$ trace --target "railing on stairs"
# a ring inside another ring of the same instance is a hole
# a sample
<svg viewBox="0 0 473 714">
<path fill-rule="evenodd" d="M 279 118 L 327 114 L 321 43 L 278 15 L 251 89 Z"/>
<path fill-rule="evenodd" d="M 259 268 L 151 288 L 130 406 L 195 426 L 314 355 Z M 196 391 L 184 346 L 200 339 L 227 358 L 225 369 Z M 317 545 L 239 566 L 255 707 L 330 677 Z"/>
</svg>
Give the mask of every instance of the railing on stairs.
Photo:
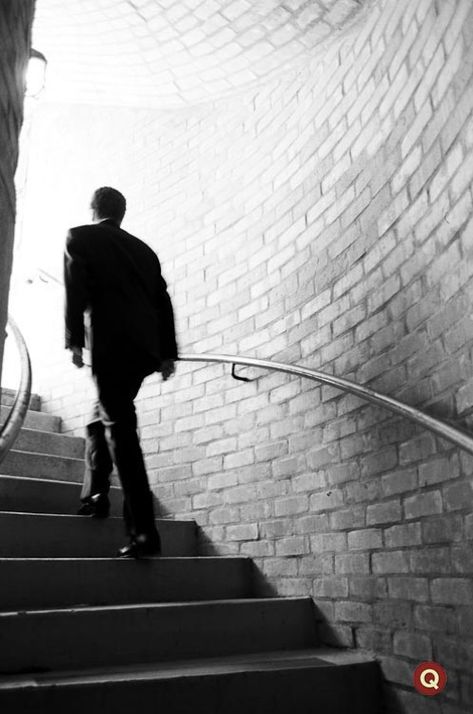
<svg viewBox="0 0 473 714">
<path fill-rule="evenodd" d="M 20 380 L 16 396 L 12 407 L 4 423 L 0 428 L 0 463 L 2 462 L 16 439 L 24 421 L 28 408 L 31 396 L 32 373 L 30 356 L 24 339 L 18 327 L 13 319 L 9 315 L 7 326 L 7 332 L 12 334 L 15 340 L 19 354 L 21 371 Z"/>
<path fill-rule="evenodd" d="M 236 374 L 236 365 L 276 371 L 310 379 L 336 388 L 356 396 L 372 404 L 379 406 L 413 421 L 430 431 L 472 454 L 473 454 L 473 437 L 460 429 L 431 416 L 418 409 L 359 384 L 312 369 L 301 366 L 243 356 L 207 353 L 200 354 L 181 354 L 178 361 L 221 363 L 232 364 L 232 377 L 244 381 L 251 381 Z M 26 344 L 20 331 L 13 319 L 9 316 L 8 327 L 15 338 L 20 356 L 21 368 L 20 385 L 12 408 L 4 424 L 0 429 L 0 462 L 4 459 L 15 440 L 22 426 L 30 402 L 32 374 L 30 358 Z"/>
<path fill-rule="evenodd" d="M 281 372 L 310 379 L 328 385 L 357 396 L 366 401 L 408 418 L 428 430 L 473 454 L 473 437 L 467 433 L 453 426 L 431 416 L 418 409 L 356 383 L 305 367 L 242 356 L 236 356 L 221 354 L 204 353 L 199 355 L 193 354 L 183 354 L 178 357 L 180 361 L 224 363 L 232 364 L 232 377 L 246 380 L 235 373 L 236 365 L 253 367 Z"/>
</svg>

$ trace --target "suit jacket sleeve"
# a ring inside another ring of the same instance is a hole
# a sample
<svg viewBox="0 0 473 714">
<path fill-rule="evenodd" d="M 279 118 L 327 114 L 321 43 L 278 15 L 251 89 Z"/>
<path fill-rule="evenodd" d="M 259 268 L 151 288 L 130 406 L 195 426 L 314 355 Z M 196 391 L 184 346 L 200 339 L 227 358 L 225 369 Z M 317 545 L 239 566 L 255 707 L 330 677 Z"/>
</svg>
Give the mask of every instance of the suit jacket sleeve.
<svg viewBox="0 0 473 714">
<path fill-rule="evenodd" d="M 167 290 L 167 286 L 166 282 L 162 276 L 160 266 L 159 268 L 156 290 L 157 296 L 157 307 L 160 318 L 160 324 L 161 328 L 160 337 L 161 355 L 162 359 L 177 359 L 178 353 L 175 330 L 174 314 L 171 300 Z"/>
<path fill-rule="evenodd" d="M 64 256 L 65 311 L 65 348 L 84 347 L 84 314 L 89 302 L 86 262 L 79 240 L 69 232 L 66 241 Z"/>
</svg>

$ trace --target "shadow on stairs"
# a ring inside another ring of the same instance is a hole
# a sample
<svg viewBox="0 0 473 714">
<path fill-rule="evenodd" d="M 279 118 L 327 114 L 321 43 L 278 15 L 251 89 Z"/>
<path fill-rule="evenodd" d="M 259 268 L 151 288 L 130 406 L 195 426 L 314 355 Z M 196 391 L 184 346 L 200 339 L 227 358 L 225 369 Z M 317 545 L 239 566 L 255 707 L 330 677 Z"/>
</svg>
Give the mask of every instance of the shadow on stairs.
<svg viewBox="0 0 473 714">
<path fill-rule="evenodd" d="M 40 412 L 40 400 L 35 396 L 17 444 L 0 467 L 0 705 L 1 714 L 45 713 L 130 714 L 135 711 L 179 714 L 380 714 L 380 680 L 377 662 L 358 653 L 322 647 L 316 640 L 316 611 L 310 598 L 258 597 L 257 571 L 249 557 L 197 556 L 197 530 L 193 521 L 158 520 L 163 543 L 163 557 L 138 561 L 124 561 L 108 557 L 121 542 L 122 524 L 117 516 L 104 521 L 74 515 L 78 503 L 83 464 L 83 440 L 60 434 L 60 419 Z M 120 514 L 121 494 L 114 488 L 111 516 Z"/>
</svg>

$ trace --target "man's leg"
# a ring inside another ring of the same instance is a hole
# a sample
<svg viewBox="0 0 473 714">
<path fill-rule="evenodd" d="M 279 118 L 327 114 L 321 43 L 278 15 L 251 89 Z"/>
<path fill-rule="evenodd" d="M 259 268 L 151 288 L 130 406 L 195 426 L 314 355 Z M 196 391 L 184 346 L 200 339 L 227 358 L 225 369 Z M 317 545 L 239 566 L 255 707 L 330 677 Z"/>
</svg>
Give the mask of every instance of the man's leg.
<svg viewBox="0 0 473 714">
<path fill-rule="evenodd" d="M 96 375 L 100 406 L 101 418 L 106 430 L 106 434 L 112 457 L 115 463 L 122 487 L 125 502 L 124 513 L 127 530 L 133 541 L 145 543 L 143 551 L 158 552 L 160 548 L 160 539 L 154 523 L 153 497 L 150 489 L 137 431 L 137 422 L 134 401 L 145 375 L 139 370 L 128 372 L 124 369 L 120 373 L 116 370 Z"/>
<path fill-rule="evenodd" d="M 110 486 L 110 477 L 113 466 L 105 434 L 105 427 L 100 419 L 99 402 L 97 401 L 94 405 L 89 421 L 86 428 L 85 465 L 84 479 L 81 494 L 82 507 L 78 510 L 79 515 L 90 515 L 98 517 L 107 517 L 109 513 L 109 503 L 108 494 Z"/>
</svg>

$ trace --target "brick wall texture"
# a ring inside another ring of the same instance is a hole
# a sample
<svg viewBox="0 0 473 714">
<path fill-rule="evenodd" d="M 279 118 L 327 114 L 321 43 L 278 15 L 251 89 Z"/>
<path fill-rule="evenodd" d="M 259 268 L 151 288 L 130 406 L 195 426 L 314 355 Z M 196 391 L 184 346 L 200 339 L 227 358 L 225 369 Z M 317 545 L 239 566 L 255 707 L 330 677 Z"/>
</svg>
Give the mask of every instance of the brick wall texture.
<svg viewBox="0 0 473 714">
<path fill-rule="evenodd" d="M 45 136 L 53 118 L 65 137 L 78 116 L 85 124 L 68 145 L 69 184 L 61 187 L 51 167 L 40 178 L 61 208 L 72 208 L 72 196 L 108 177 L 128 195 L 130 210 L 125 227 L 148 240 L 158 251 L 175 303 L 181 351 L 235 353 L 301 364 L 354 380 L 468 428 L 473 408 L 473 234 L 472 209 L 473 143 L 473 9 L 470 0 L 378 0 L 361 12 L 357 24 L 338 36 L 305 66 L 238 96 L 175 113 L 43 107 L 37 121 Z M 320 632 L 326 641 L 375 650 L 389 684 L 389 710 L 414 714 L 465 714 L 473 708 L 473 458 L 416 426 L 326 386 L 281 374 L 250 371 L 256 382 L 233 382 L 227 366 L 181 363 L 175 379 L 163 385 L 153 377 L 144 384 L 139 403 L 141 432 L 151 479 L 163 514 L 195 518 L 202 528 L 202 551 L 253 556 L 261 572 L 261 591 L 313 596 L 320 611 Z M 77 375 L 49 348 L 49 373 L 39 378 L 50 410 L 66 413 L 65 428 L 75 432 L 83 425 L 85 375 Z M 421 660 L 441 661 L 450 676 L 445 695 L 425 699 L 412 690 L 412 673 Z M 35 219 L 46 230 L 50 207 L 38 207 Z M 40 151 L 58 152 L 50 143 Z"/>
<path fill-rule="evenodd" d="M 30 34 L 33 10 L 33 0 L 3 0 L 0 9 L 0 336 L 4 334 L 7 314 L 8 296 L 12 259 L 15 213 L 15 200 L 14 177 L 18 156 L 18 139 L 23 113 L 23 80 L 25 66 L 29 52 Z M 0 379 L 3 357 L 3 336 L 0 342 Z"/>
</svg>

